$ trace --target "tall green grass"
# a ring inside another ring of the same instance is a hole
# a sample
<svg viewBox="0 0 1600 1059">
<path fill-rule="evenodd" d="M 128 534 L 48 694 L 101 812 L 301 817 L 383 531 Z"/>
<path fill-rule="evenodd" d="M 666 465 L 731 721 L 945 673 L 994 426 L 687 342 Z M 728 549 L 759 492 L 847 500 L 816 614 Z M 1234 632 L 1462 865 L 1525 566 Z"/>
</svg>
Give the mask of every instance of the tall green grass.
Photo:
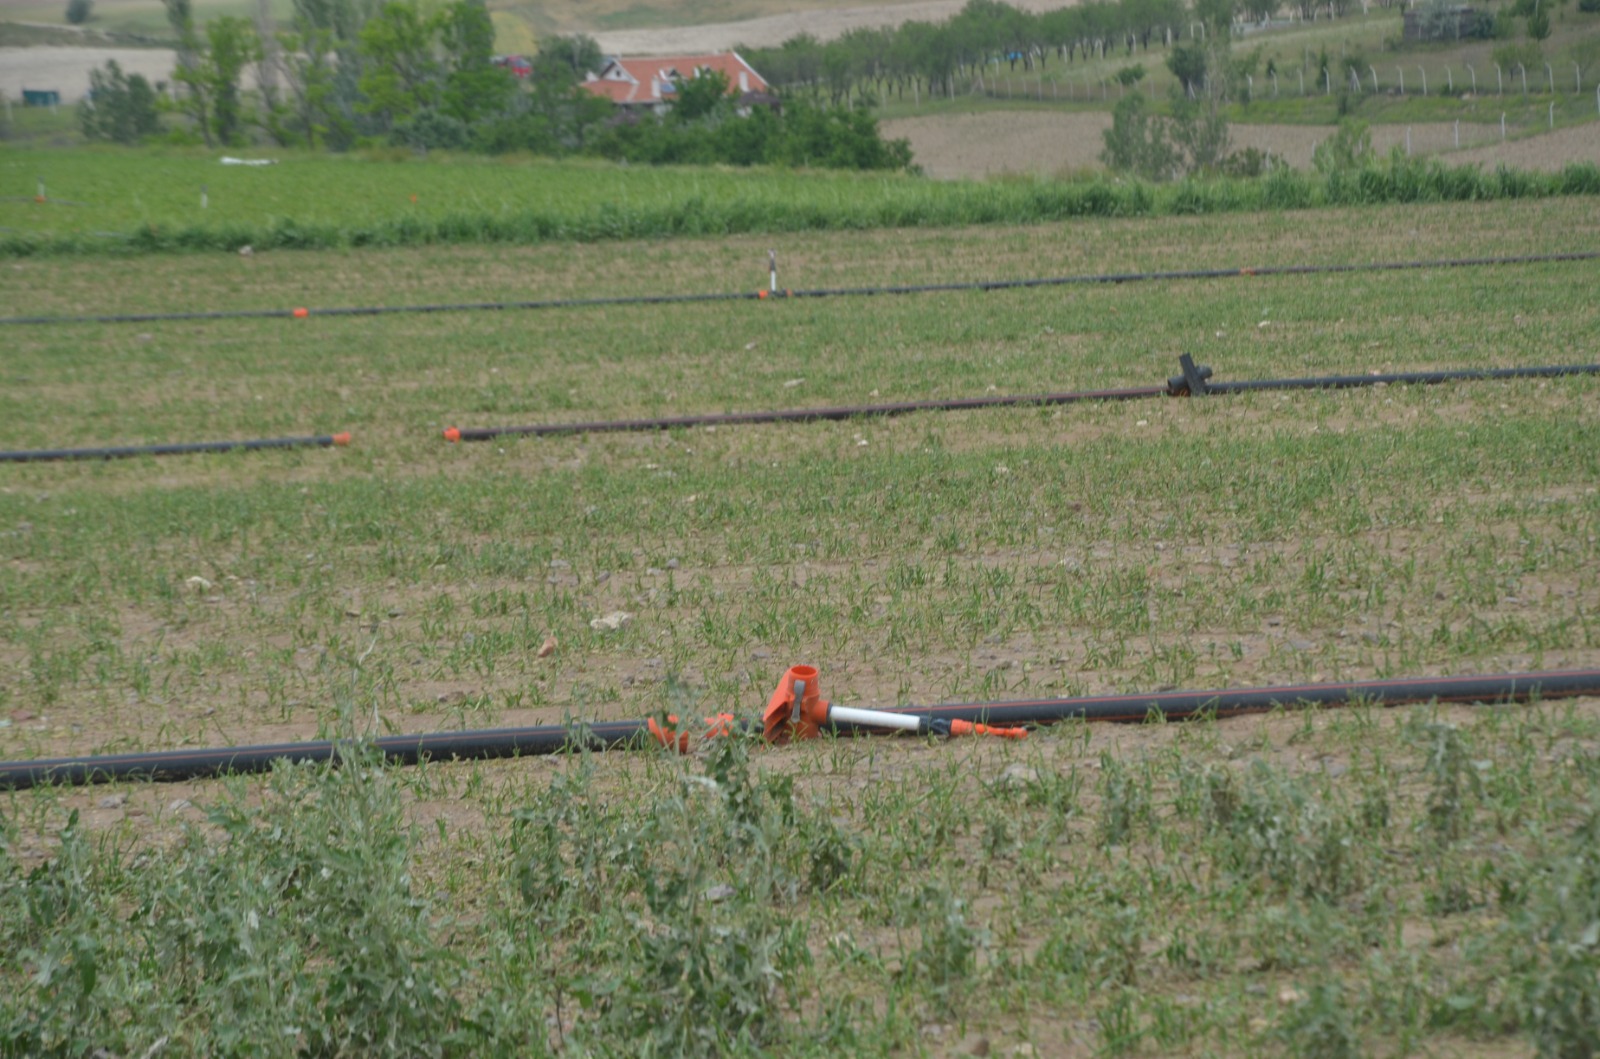
<svg viewBox="0 0 1600 1059">
<path fill-rule="evenodd" d="M 1255 181 L 1213 180 L 1154 186 L 1134 181 L 939 183 L 906 176 L 678 169 L 633 170 L 589 164 L 458 162 L 431 164 L 302 158 L 275 168 L 222 167 L 204 158 L 74 152 L 19 154 L 0 166 L 0 183 L 35 190 L 28 168 L 65 170 L 46 180 L 48 202 L 0 202 L 0 257 L 52 253 L 133 253 L 259 249 L 320 249 L 468 244 L 516 244 L 784 232 L 1039 223 L 1085 217 L 1143 217 L 1366 204 L 1463 201 L 1600 194 L 1600 167 L 1579 163 L 1550 174 L 1399 161 L 1329 178 L 1285 170 Z M 66 163 L 95 160 L 95 175 Z M 206 188 L 208 208 L 200 209 L 201 186 Z"/>
</svg>

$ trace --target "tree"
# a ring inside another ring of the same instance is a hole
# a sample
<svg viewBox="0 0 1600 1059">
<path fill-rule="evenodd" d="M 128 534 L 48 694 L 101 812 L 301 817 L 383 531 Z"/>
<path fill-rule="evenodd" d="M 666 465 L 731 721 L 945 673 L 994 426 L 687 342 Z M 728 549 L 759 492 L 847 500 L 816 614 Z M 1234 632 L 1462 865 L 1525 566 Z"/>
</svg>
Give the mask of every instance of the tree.
<svg viewBox="0 0 1600 1059">
<path fill-rule="evenodd" d="M 444 11 L 441 33 L 448 68 L 443 91 L 443 111 L 463 124 L 470 125 L 481 117 L 501 112 L 517 89 L 509 71 L 492 63 L 495 32 L 484 0 L 458 0 Z"/>
<path fill-rule="evenodd" d="M 1551 24 L 1548 12 L 1543 8 L 1542 3 L 1536 2 L 1533 11 L 1526 17 L 1526 25 L 1528 37 L 1533 41 L 1542 42 L 1550 36 L 1551 30 Z"/>
<path fill-rule="evenodd" d="M 1179 162 L 1178 153 L 1169 140 L 1164 122 L 1150 112 L 1148 102 L 1142 94 L 1132 93 L 1120 100 L 1114 109 L 1112 127 L 1103 133 L 1105 148 L 1100 157 L 1102 162 L 1113 171 L 1130 173 L 1150 181 L 1163 181 L 1171 178 Z"/>
<path fill-rule="evenodd" d="M 386 133 L 417 110 L 437 105 L 439 65 L 434 57 L 434 42 L 439 30 L 439 20 L 423 16 L 415 0 L 388 0 L 364 25 L 359 36 L 359 53 L 367 64 L 359 80 L 359 88 L 365 99 L 358 107 L 360 112 L 374 118 Z"/>
<path fill-rule="evenodd" d="M 580 34 L 569 37 L 555 36 L 543 39 L 533 60 L 532 80 L 536 82 L 557 82 L 568 84 L 582 81 L 587 73 L 598 70 L 604 61 L 600 46 L 591 36 Z"/>
<path fill-rule="evenodd" d="M 114 60 L 108 60 L 104 69 L 90 70 L 90 94 L 80 105 L 80 123 L 85 136 L 90 139 L 103 139 L 122 144 L 131 144 L 159 130 L 156 93 L 145 78 L 140 74 L 126 75 Z"/>
<path fill-rule="evenodd" d="M 689 124 L 712 116 L 727 109 L 729 81 L 721 71 L 704 69 L 688 80 L 681 80 L 677 83 L 674 103 L 670 115 L 672 122 L 679 124 Z"/>
<path fill-rule="evenodd" d="M 337 75 L 332 60 L 335 44 L 334 34 L 330 29 L 317 27 L 298 19 L 296 31 L 280 34 L 282 66 L 288 90 L 284 102 L 268 113 L 269 130 L 282 141 L 292 136 L 313 149 L 321 141 L 337 149 L 348 147 L 355 139 L 355 128 L 340 106 Z"/>
<path fill-rule="evenodd" d="M 75 25 L 81 25 L 87 22 L 91 16 L 93 5 L 93 0 L 69 0 L 66 6 L 65 17 L 68 24 Z"/>
<path fill-rule="evenodd" d="M 1172 143 L 1181 154 L 1186 172 L 1191 175 L 1216 172 L 1227 154 L 1229 143 L 1229 134 L 1227 122 L 1218 109 L 1215 98 L 1193 100 L 1175 96 L 1173 103 L 1174 114 L 1171 135 Z"/>
<path fill-rule="evenodd" d="M 1243 11 L 1254 21 L 1260 23 L 1267 23 L 1281 6 L 1281 0 L 1243 0 Z"/>
<path fill-rule="evenodd" d="M 261 52 L 260 42 L 251 22 L 240 17 L 224 16 L 206 24 L 208 48 L 202 59 L 200 73 L 210 100 L 213 131 L 222 144 L 233 144 L 241 140 L 244 122 L 244 110 L 240 90 L 240 80 L 245 66 L 259 60 Z"/>
<path fill-rule="evenodd" d="M 1203 91 L 1207 68 L 1207 57 L 1205 49 L 1199 43 L 1180 43 L 1174 45 L 1166 60 L 1168 68 L 1178 79 L 1180 88 L 1186 95 L 1197 96 Z"/>
</svg>

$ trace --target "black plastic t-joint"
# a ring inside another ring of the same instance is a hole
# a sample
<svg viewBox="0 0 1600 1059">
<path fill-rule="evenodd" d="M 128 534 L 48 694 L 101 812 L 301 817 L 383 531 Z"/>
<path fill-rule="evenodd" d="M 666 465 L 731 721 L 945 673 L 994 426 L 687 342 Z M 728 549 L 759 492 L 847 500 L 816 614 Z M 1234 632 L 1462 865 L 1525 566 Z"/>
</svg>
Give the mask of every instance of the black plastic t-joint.
<svg viewBox="0 0 1600 1059">
<path fill-rule="evenodd" d="M 1183 353 L 1178 356 L 1183 375 L 1168 378 L 1168 393 L 1174 396 L 1204 396 L 1210 392 L 1206 380 L 1213 376 L 1213 370 L 1208 366 L 1198 366 L 1188 353 Z"/>
</svg>

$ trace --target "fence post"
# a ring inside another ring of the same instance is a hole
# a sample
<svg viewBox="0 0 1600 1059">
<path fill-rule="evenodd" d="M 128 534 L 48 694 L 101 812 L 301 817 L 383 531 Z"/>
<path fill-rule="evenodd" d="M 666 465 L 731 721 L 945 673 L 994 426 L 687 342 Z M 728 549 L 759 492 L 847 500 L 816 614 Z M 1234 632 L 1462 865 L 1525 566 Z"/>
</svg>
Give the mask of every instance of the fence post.
<svg viewBox="0 0 1600 1059">
<path fill-rule="evenodd" d="M 1422 86 L 1422 94 L 1426 97 L 1428 93 L 1427 90 L 1427 84 L 1425 70 L 1419 63 L 1418 67 Z"/>
</svg>

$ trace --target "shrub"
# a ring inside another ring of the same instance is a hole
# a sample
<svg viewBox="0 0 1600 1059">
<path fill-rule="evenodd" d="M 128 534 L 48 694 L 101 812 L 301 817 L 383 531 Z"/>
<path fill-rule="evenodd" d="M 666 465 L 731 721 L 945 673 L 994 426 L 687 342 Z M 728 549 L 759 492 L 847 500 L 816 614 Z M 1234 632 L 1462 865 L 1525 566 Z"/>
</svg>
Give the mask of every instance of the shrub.
<svg viewBox="0 0 1600 1059">
<path fill-rule="evenodd" d="M 1170 179 L 1178 164 L 1177 151 L 1169 141 L 1164 124 L 1149 112 L 1149 104 L 1142 95 L 1135 93 L 1122 98 L 1114 109 L 1112 127 L 1103 133 L 1105 148 L 1100 157 L 1106 166 L 1114 171 L 1131 173 L 1147 180 L 1160 181 Z"/>
<path fill-rule="evenodd" d="M 72 25 L 82 25 L 88 21 L 91 15 L 94 0 L 68 0 L 65 17 L 67 22 Z"/>
<path fill-rule="evenodd" d="M 390 136 L 392 144 L 412 147 L 422 153 L 432 149 L 457 150 L 465 148 L 468 144 L 469 134 L 466 125 L 456 118 L 432 109 L 423 109 L 394 126 Z"/>
<path fill-rule="evenodd" d="M 1351 119 L 1343 120 L 1334 135 L 1318 144 L 1313 151 L 1313 167 L 1319 174 L 1328 175 L 1338 172 L 1350 172 L 1372 164 L 1377 159 L 1371 141 L 1371 135 L 1366 123 Z"/>
<path fill-rule="evenodd" d="M 101 139 L 124 144 L 132 144 L 159 131 L 155 91 L 141 74 L 125 75 L 115 60 L 108 60 L 104 69 L 90 71 L 90 93 L 80 106 L 80 124 L 87 139 Z"/>
</svg>

